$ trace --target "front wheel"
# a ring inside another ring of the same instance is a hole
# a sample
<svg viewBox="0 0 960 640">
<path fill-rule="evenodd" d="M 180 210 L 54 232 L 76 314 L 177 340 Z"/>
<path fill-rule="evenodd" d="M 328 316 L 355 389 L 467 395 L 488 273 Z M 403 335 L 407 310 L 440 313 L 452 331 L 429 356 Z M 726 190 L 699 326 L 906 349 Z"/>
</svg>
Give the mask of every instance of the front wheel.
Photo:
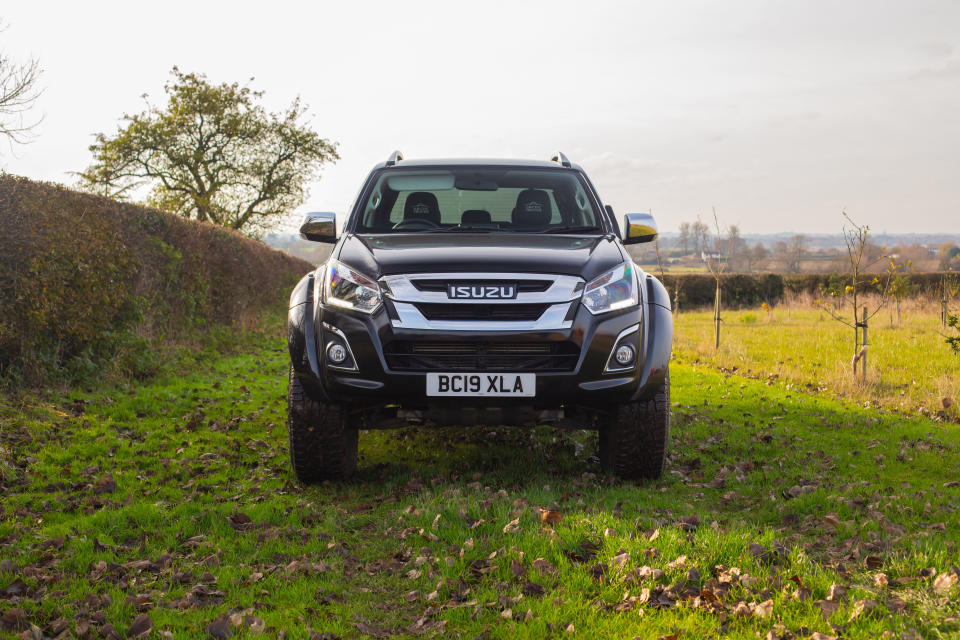
<svg viewBox="0 0 960 640">
<path fill-rule="evenodd" d="M 358 451 L 358 430 L 350 425 L 345 408 L 341 405 L 317 401 L 306 393 L 300 380 L 291 366 L 288 393 L 288 423 L 290 459 L 295 475 L 301 482 L 311 483 L 326 479 L 343 479 L 349 477 L 356 470 Z"/>
<path fill-rule="evenodd" d="M 655 479 L 660 477 L 664 470 L 669 443 L 670 423 L 670 389 L 669 374 L 652 399 L 626 403 L 617 407 L 610 415 L 607 423 L 601 426 L 599 434 L 600 462 L 605 469 L 622 478 L 642 478 Z"/>
</svg>

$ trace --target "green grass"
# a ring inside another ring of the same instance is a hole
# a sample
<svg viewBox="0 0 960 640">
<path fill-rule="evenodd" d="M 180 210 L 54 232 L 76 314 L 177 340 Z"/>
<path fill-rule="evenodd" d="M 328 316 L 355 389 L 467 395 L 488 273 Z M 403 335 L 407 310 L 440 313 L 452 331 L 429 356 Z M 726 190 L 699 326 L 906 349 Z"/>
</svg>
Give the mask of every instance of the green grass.
<svg viewBox="0 0 960 640">
<path fill-rule="evenodd" d="M 960 434 L 955 426 L 886 414 L 689 364 L 673 366 L 674 436 L 668 471 L 660 481 L 635 484 L 603 476 L 595 460 L 596 435 L 584 432 L 508 429 L 404 430 L 361 434 L 359 475 L 352 481 L 305 488 L 296 483 L 288 466 L 284 420 L 287 357 L 280 338 L 268 336 L 241 353 L 218 357 L 153 382 L 64 395 L 52 403 L 8 402 L 0 414 L 0 629 L 1 637 L 17 637 L 19 621 L 46 630 L 87 624 L 125 634 L 140 610 L 149 615 L 156 636 L 205 637 L 216 618 L 234 613 L 293 638 L 330 637 L 596 638 L 607 637 L 762 637 L 778 625 L 803 637 L 815 632 L 861 639 L 914 628 L 926 638 L 957 637 L 960 600 L 949 573 L 960 563 L 960 486 Z M 820 610 L 832 584 L 849 589 L 826 619 Z M 769 602 L 769 618 L 749 613 L 749 604 Z M 875 600 L 876 609 L 854 617 L 857 601 Z M 543 526 L 540 508 L 561 514 L 561 521 Z M 793 597 L 801 583 L 810 597 Z M 876 586 L 881 571 L 890 586 Z"/>
<path fill-rule="evenodd" d="M 777 381 L 787 387 L 846 398 L 867 406 L 878 406 L 907 413 L 918 413 L 940 419 L 957 420 L 960 416 L 960 357 L 946 345 L 937 309 L 917 309 L 912 306 L 903 313 L 902 326 L 892 325 L 889 311 L 883 311 L 870 321 L 867 385 L 853 377 L 850 365 L 853 353 L 853 330 L 831 318 L 824 310 L 775 307 L 770 313 L 762 309 L 727 310 L 722 313 L 721 348 L 714 350 L 713 311 L 681 312 L 675 328 L 675 356 L 679 362 L 708 365 L 716 369 L 770 381 Z M 944 407 L 944 398 L 948 398 L 949 407 Z"/>
</svg>

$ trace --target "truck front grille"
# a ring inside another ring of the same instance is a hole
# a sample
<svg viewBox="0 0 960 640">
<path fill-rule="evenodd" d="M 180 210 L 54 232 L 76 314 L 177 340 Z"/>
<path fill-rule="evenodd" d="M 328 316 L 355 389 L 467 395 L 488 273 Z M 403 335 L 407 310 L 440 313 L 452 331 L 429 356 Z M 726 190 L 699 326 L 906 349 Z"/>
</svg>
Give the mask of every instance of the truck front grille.
<svg viewBox="0 0 960 640">
<path fill-rule="evenodd" d="M 523 293 L 527 292 L 540 293 L 548 290 L 553 282 L 552 280 L 488 280 L 466 279 L 452 277 L 448 279 L 431 278 L 425 279 L 411 278 L 412 285 L 419 291 L 426 292 L 446 292 L 449 285 L 475 285 L 479 283 L 495 286 L 508 285 L 515 285 L 518 292 Z"/>
<path fill-rule="evenodd" d="M 576 367 L 580 352 L 579 346 L 571 342 L 532 342 L 516 343 L 494 342 L 440 342 L 394 341 L 387 344 L 384 349 L 388 366 L 395 371 L 521 371 L 525 372 L 570 371 Z"/>
<path fill-rule="evenodd" d="M 487 320 L 510 321 L 534 321 L 540 318 L 550 305 L 546 304 L 476 304 L 454 303 L 447 304 L 441 303 L 415 303 L 416 307 L 427 320 Z"/>
</svg>

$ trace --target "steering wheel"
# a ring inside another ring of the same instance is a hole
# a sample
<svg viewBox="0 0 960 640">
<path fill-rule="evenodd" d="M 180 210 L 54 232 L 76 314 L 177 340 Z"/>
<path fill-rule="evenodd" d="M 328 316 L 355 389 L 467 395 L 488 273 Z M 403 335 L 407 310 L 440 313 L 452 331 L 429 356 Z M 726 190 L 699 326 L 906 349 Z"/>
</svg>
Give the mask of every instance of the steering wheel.
<svg viewBox="0 0 960 640">
<path fill-rule="evenodd" d="M 428 219 L 418 218 L 406 218 L 396 223 L 393 227 L 394 230 L 400 230 L 408 228 L 429 229 L 436 229 L 440 227 L 440 225 Z"/>
</svg>

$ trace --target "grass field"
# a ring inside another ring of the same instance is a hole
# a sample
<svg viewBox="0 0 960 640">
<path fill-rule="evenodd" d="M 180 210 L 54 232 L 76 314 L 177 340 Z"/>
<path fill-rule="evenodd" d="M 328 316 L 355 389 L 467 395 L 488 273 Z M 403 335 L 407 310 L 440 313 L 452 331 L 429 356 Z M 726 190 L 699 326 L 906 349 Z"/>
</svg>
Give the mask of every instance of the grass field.
<svg viewBox="0 0 960 640">
<path fill-rule="evenodd" d="M 296 484 L 288 466 L 284 420 L 287 357 L 280 337 L 267 335 L 246 350 L 151 382 L 65 395 L 48 404 L 29 397 L 4 405 L 0 419 L 0 637 L 225 637 L 235 635 L 298 638 L 436 637 L 487 638 L 915 637 L 944 638 L 960 635 L 960 515 L 960 433 L 954 425 L 884 414 L 785 387 L 718 372 L 685 359 L 673 368 L 674 436 L 668 471 L 661 481 L 632 484 L 603 477 L 595 459 L 596 435 L 540 429 L 410 430 L 361 434 L 361 469 L 354 481 L 305 488 Z M 683 321 L 681 341 L 697 326 Z"/>
<path fill-rule="evenodd" d="M 844 397 L 867 406 L 875 406 L 955 421 L 960 417 L 957 403 L 960 399 L 960 356 L 952 352 L 943 338 L 938 309 L 912 303 L 903 310 L 901 327 L 892 322 L 889 310 L 884 310 L 870 321 L 867 385 L 852 377 L 850 364 L 853 353 L 853 330 L 832 319 L 825 311 L 797 306 L 776 307 L 769 313 L 761 308 L 723 312 L 720 351 L 714 349 L 713 310 L 679 314 L 675 333 L 675 356 L 680 362 L 705 364 L 720 370 L 781 383 L 786 387 Z"/>
</svg>

